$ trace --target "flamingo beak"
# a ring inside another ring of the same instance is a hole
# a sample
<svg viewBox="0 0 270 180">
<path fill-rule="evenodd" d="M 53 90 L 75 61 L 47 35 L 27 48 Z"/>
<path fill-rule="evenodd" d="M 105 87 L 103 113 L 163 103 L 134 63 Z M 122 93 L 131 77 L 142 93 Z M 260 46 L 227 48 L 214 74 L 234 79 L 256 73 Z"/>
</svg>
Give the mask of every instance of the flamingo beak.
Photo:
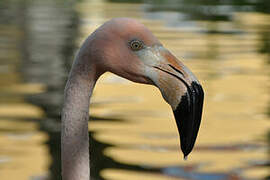
<svg viewBox="0 0 270 180">
<path fill-rule="evenodd" d="M 185 160 L 188 155 L 192 150 L 194 146 L 196 140 L 200 125 L 202 113 L 203 106 L 204 94 L 202 87 L 199 82 L 190 70 L 168 51 L 164 48 L 165 50 L 159 52 L 159 57 L 163 58 L 156 64 L 151 67 L 155 69 L 155 73 L 150 76 L 153 84 L 159 88 L 165 101 L 171 105 L 174 115 L 180 136 L 181 149 L 184 155 Z"/>
</svg>

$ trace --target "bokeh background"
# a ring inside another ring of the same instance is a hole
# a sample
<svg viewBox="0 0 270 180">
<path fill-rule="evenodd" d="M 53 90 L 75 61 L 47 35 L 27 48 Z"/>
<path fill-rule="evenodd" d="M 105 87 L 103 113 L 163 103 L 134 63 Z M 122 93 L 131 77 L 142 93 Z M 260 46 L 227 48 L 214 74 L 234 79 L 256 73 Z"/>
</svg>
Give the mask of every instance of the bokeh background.
<svg viewBox="0 0 270 180">
<path fill-rule="evenodd" d="M 237 180 L 270 179 L 269 163 L 270 125 L 270 70 L 270 0 L 77 0 L 0 0 L 0 180 L 60 180 L 60 113 L 63 96 L 63 89 L 75 54 L 83 40 L 105 21 L 115 17 L 132 17 L 146 25 L 160 40 L 168 48 L 194 72 L 200 80 L 205 90 L 205 100 L 203 118 L 196 146 L 188 161 L 184 161 L 179 146 L 179 140 L 176 127 L 170 107 L 164 102 L 158 90 L 150 86 L 136 84 L 108 73 L 102 76 L 95 89 L 91 103 L 91 112 L 89 126 L 91 148 L 92 174 L 94 180 L 176 180 L 180 179 L 203 180 Z"/>
</svg>

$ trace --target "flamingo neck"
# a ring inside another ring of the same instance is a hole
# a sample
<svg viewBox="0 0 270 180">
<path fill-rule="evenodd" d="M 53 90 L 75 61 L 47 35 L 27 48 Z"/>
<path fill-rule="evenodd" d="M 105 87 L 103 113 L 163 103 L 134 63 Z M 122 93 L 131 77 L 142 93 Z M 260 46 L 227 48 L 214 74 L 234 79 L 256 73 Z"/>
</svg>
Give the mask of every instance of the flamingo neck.
<svg viewBox="0 0 270 180">
<path fill-rule="evenodd" d="M 79 53 L 76 58 L 73 65 L 66 85 L 64 97 L 64 101 L 62 113 L 61 140 L 62 176 L 62 180 L 90 180 L 89 150 L 89 137 L 88 130 L 89 110 L 90 98 L 96 81 L 95 74 L 95 70 L 94 66 L 91 66 L 89 59 L 82 59 L 85 57 Z"/>
</svg>

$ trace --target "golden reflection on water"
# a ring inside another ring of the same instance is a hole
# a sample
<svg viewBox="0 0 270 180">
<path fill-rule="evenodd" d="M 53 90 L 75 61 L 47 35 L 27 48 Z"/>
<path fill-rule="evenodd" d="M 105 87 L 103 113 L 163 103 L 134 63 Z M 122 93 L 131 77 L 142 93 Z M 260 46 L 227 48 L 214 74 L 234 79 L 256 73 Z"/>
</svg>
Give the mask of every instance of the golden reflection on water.
<svg viewBox="0 0 270 180">
<path fill-rule="evenodd" d="M 125 122 L 111 121 L 98 121 L 90 122 L 89 129 L 96 131 L 94 138 L 101 142 L 115 145 L 104 150 L 104 154 L 112 158 L 116 161 L 128 164 L 154 167 L 185 166 L 199 165 L 195 172 L 227 173 L 243 167 L 242 175 L 246 177 L 260 179 L 268 175 L 270 169 L 250 167 L 249 161 L 258 161 L 267 159 L 266 141 L 265 136 L 270 127 L 269 118 L 265 114 L 269 100 L 269 90 L 267 86 L 269 79 L 269 69 L 266 65 L 266 57 L 258 53 L 260 26 L 270 26 L 270 17 L 257 13 L 234 13 L 233 22 L 215 24 L 208 22 L 197 22 L 199 26 L 209 28 L 238 29 L 249 33 L 232 35 L 224 34 L 204 34 L 186 29 L 167 27 L 164 21 L 156 21 L 145 18 L 142 4 L 128 4 L 106 3 L 102 1 L 80 2 L 75 8 L 80 14 L 83 23 L 80 30 L 81 34 L 78 44 L 82 42 L 93 30 L 107 20 L 113 17 L 126 16 L 135 18 L 143 23 L 159 38 L 161 42 L 186 64 L 196 75 L 200 79 L 205 91 L 205 100 L 203 118 L 196 146 L 188 161 L 184 161 L 180 150 L 177 130 L 170 107 L 165 103 L 157 89 L 150 86 L 136 84 L 115 76 L 109 73 L 102 76 L 95 89 L 92 103 L 101 103 L 103 106 L 91 106 L 91 115 L 107 118 L 120 118 Z M 12 71 L 8 76 L 9 81 L 0 77 L 0 94 L 16 94 L 11 103 L 8 98 L 2 98 L 3 102 L 0 106 L 0 163 L 1 179 L 27 179 L 34 175 L 43 175 L 47 173 L 50 162 L 47 147 L 43 144 L 47 139 L 46 134 L 38 130 L 38 126 L 33 122 L 21 122 L 22 118 L 39 118 L 43 116 L 43 112 L 36 106 L 24 102 L 23 95 L 43 92 L 47 90 L 42 84 L 21 84 L 19 77 Z M 113 169 L 106 169 L 101 172 L 101 176 L 109 180 L 134 180 L 139 179 L 152 180 L 179 179 L 155 173 Z M 248 144 L 259 146 L 259 148 L 243 148 L 229 149 L 234 145 L 243 145 Z M 214 147 L 226 147 L 219 149 Z"/>
<path fill-rule="evenodd" d="M 1 146 L 0 153 L 0 161 L 1 179 L 14 179 L 28 180 L 31 176 L 43 175 L 46 173 L 49 163 L 47 146 L 43 143 L 47 140 L 47 136 L 44 132 L 40 132 L 37 123 L 24 121 L 25 118 L 38 118 L 42 116 L 42 113 L 40 109 L 36 107 L 29 104 L 24 103 L 20 103 L 4 104 L 1 103 L 0 108 L 0 142 Z"/>
</svg>

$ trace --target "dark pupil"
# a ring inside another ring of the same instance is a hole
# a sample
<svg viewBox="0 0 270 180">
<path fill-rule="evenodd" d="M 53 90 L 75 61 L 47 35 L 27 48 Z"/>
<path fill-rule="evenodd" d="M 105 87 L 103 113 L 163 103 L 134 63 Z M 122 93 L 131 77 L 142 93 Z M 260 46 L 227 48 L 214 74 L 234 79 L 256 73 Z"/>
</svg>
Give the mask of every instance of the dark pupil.
<svg viewBox="0 0 270 180">
<path fill-rule="evenodd" d="M 134 48 L 138 48 L 139 46 L 139 44 L 138 43 L 134 43 Z"/>
<path fill-rule="evenodd" d="M 132 41 L 130 45 L 130 47 L 134 50 L 138 50 L 142 49 L 142 43 L 139 41 Z"/>
</svg>

